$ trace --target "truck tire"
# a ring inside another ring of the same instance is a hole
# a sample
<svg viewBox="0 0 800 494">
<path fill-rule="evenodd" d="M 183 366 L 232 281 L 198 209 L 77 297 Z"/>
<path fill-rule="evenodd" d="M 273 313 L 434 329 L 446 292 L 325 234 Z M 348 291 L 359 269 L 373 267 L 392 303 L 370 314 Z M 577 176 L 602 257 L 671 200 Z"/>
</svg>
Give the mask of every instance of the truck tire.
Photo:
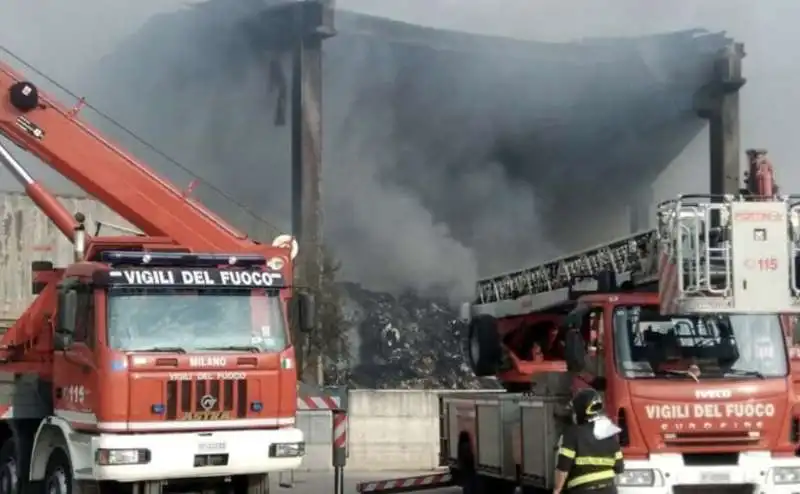
<svg viewBox="0 0 800 494">
<path fill-rule="evenodd" d="M 80 487 L 73 481 L 71 461 L 62 448 L 55 448 L 51 453 L 47 463 L 44 482 L 44 492 L 47 494 L 80 494 Z"/>
<path fill-rule="evenodd" d="M 19 465 L 16 458 L 16 445 L 13 438 L 9 438 L 0 449 L 0 494 L 19 494 Z"/>
<path fill-rule="evenodd" d="M 270 487 L 269 474 L 257 474 L 255 475 L 244 475 L 234 476 L 232 480 L 232 486 L 231 494 L 269 494 Z"/>
<path fill-rule="evenodd" d="M 495 318 L 488 315 L 479 315 L 470 320 L 468 331 L 468 359 L 475 374 L 480 377 L 493 376 L 497 373 L 502 363 L 503 349 Z"/>
<path fill-rule="evenodd" d="M 486 476 L 482 482 L 482 486 L 486 493 L 487 494 L 514 494 L 517 490 L 517 486 L 512 481 Z"/>
</svg>

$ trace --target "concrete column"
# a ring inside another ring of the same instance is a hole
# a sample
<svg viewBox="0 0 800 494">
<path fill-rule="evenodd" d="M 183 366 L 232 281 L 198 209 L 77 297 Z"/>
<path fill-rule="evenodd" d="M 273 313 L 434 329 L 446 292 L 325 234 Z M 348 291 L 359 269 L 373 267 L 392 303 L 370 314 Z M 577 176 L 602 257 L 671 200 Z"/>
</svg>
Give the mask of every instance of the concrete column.
<svg viewBox="0 0 800 494">
<path fill-rule="evenodd" d="M 739 90 L 746 82 L 742 75 L 742 60 L 745 56 L 743 44 L 735 44 L 721 52 L 714 64 L 714 80 L 699 90 L 695 96 L 695 109 L 699 117 L 709 120 L 710 191 L 711 195 L 735 194 L 739 192 L 742 173 L 741 166 L 740 143 Z"/>
<path fill-rule="evenodd" d="M 299 254 L 295 264 L 295 286 L 307 288 L 314 296 L 320 293 L 322 269 L 322 216 L 321 193 L 322 135 L 322 40 L 334 35 L 333 1 L 319 0 L 295 3 L 293 19 L 295 28 L 295 38 L 292 50 L 291 104 L 292 228 L 299 245 Z M 322 356 L 316 354 L 314 363 L 303 363 L 302 359 L 309 342 L 305 341 L 306 348 L 298 348 L 298 367 L 305 366 L 308 371 L 300 377 L 306 382 L 322 384 Z M 298 330 L 293 332 L 298 343 L 302 341 Z"/>
</svg>

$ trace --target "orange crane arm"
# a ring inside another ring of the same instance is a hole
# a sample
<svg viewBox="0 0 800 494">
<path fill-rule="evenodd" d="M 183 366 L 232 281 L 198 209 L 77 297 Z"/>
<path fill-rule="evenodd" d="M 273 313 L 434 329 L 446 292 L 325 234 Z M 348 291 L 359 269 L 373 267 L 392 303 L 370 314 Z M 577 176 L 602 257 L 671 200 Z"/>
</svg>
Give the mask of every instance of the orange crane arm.
<svg viewBox="0 0 800 494">
<path fill-rule="evenodd" d="M 7 65 L 0 62 L 0 87 L 2 94 L 0 105 L 0 133 L 22 148 L 35 155 L 89 194 L 102 202 L 149 236 L 167 237 L 177 244 L 194 251 L 215 252 L 251 252 L 257 244 L 167 182 L 160 178 L 151 170 L 104 139 L 94 130 L 76 118 L 78 108 L 68 110 L 27 82 Z M 62 230 L 68 227 L 66 218 L 59 221 L 58 214 L 36 201 Z M 35 184 L 29 184 L 35 196 Z"/>
</svg>

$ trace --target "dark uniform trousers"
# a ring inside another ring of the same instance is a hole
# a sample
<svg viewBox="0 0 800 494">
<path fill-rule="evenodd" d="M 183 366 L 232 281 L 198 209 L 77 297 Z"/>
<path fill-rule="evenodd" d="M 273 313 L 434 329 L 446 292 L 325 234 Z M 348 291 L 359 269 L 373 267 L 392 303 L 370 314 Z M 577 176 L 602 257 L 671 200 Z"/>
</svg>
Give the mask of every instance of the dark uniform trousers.
<svg viewBox="0 0 800 494">
<path fill-rule="evenodd" d="M 615 476 L 623 472 L 624 466 L 622 454 L 616 435 L 603 439 L 597 439 L 594 435 L 594 427 L 592 423 L 569 426 L 562 436 L 558 452 L 557 469 L 568 474 L 564 489 L 566 494 L 613 494 L 617 492 L 615 484 Z"/>
</svg>

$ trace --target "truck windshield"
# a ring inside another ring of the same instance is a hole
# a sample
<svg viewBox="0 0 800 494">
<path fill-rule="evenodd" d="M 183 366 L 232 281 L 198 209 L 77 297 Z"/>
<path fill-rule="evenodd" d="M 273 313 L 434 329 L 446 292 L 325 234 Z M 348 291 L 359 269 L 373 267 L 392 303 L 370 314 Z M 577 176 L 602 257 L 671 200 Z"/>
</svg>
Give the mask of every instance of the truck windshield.
<svg viewBox="0 0 800 494">
<path fill-rule="evenodd" d="M 660 316 L 658 306 L 622 306 L 615 309 L 614 316 L 615 355 L 619 371 L 624 377 L 632 379 L 668 376 L 682 376 L 700 378 L 761 378 L 785 376 L 788 370 L 785 343 L 778 315 L 733 315 L 713 314 L 702 316 Z"/>
<path fill-rule="evenodd" d="M 108 300 L 108 311 L 107 340 L 111 348 L 130 351 L 143 350 L 174 349 L 187 352 L 207 350 L 280 351 L 287 345 L 286 331 L 281 303 L 277 292 L 271 293 L 260 290 L 133 288 L 111 288 Z"/>
</svg>

